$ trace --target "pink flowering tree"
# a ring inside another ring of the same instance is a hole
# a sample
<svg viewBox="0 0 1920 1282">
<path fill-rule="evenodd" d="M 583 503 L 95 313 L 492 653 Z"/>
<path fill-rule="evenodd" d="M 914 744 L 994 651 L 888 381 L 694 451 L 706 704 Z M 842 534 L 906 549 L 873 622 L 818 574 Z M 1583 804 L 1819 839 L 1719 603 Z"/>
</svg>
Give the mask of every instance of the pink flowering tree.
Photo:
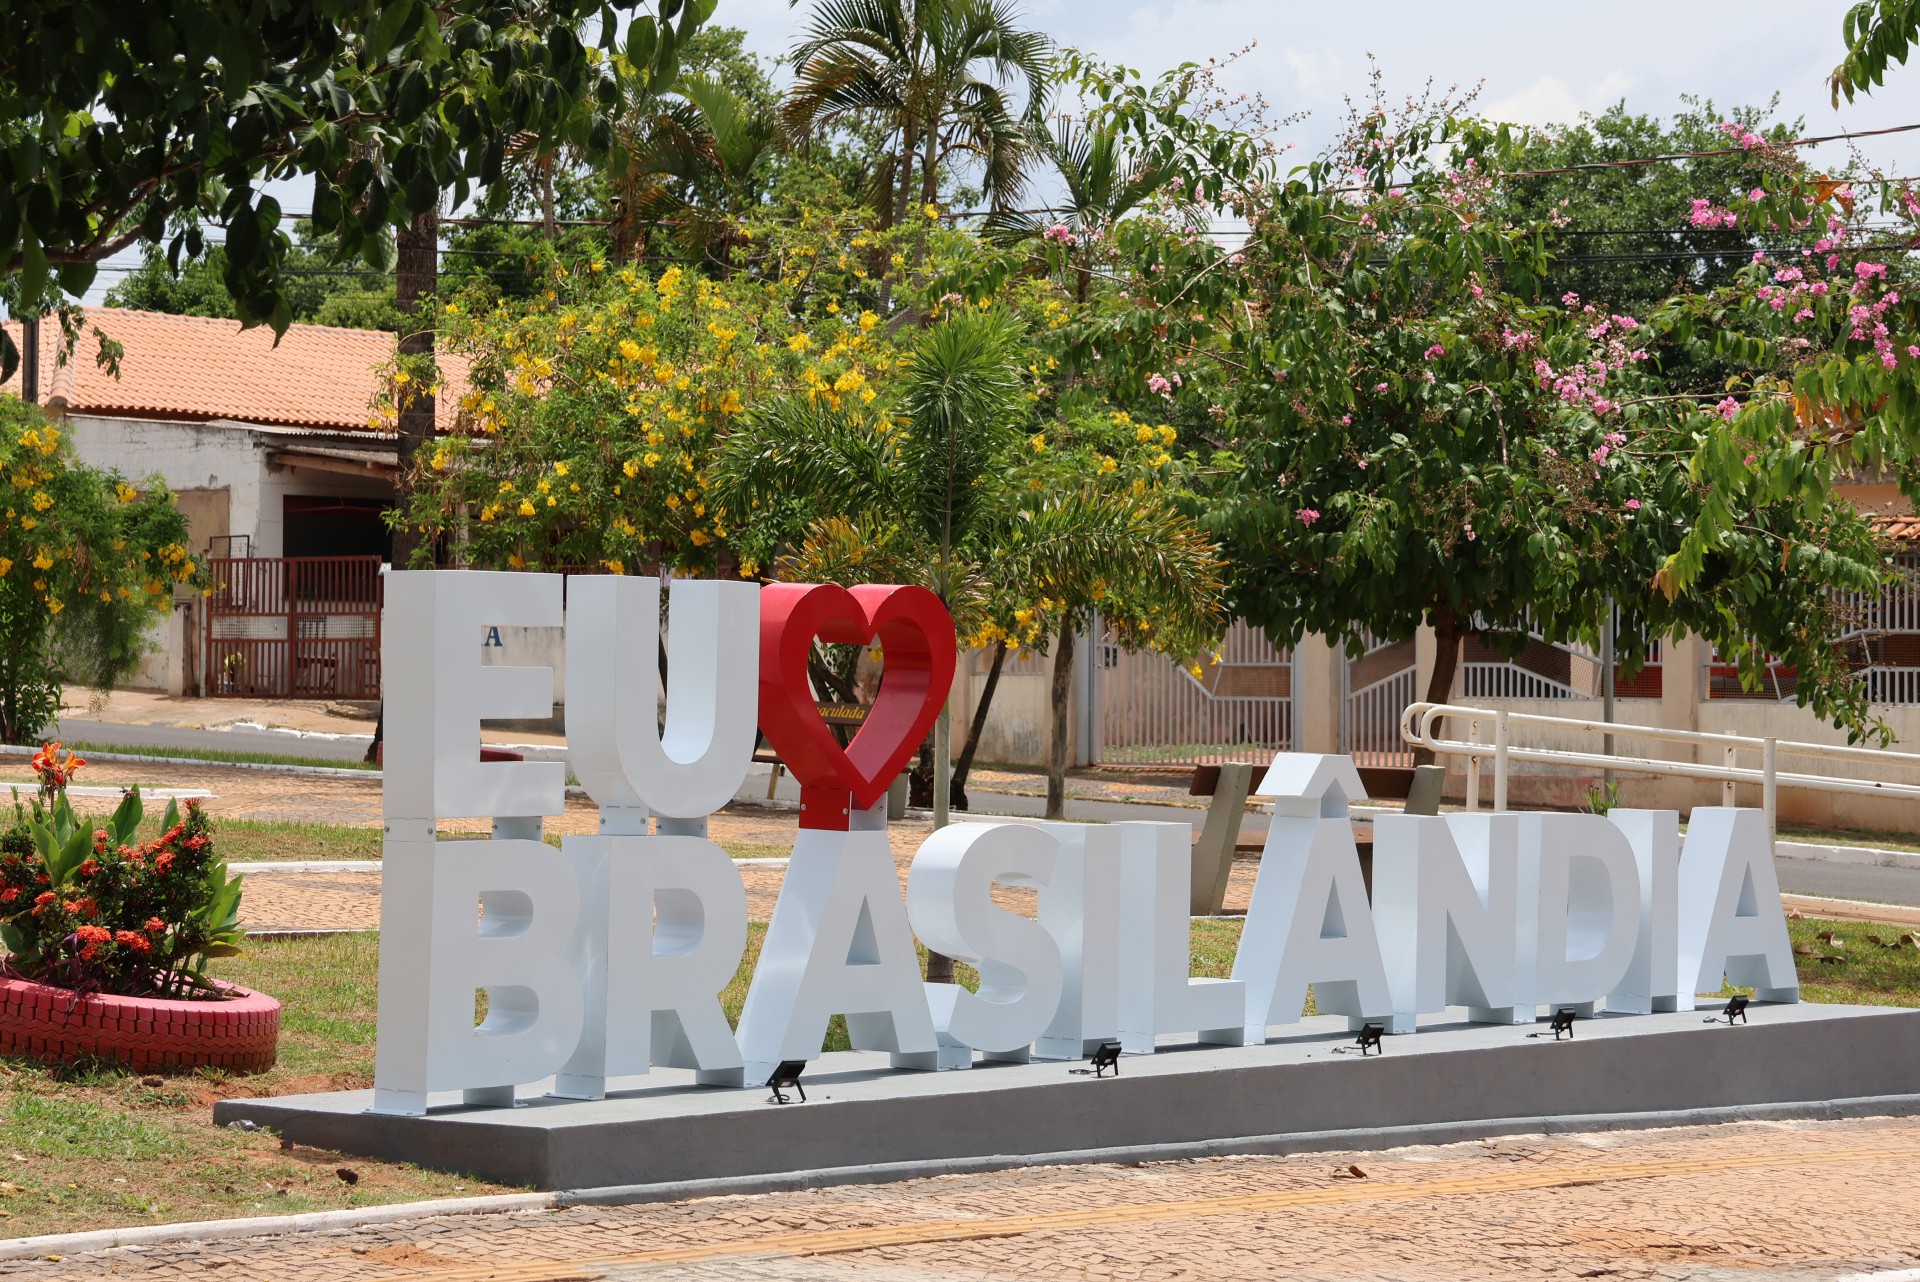
<svg viewBox="0 0 1920 1282">
<path fill-rule="evenodd" d="M 1228 552 L 1231 605 L 1283 645 L 1313 631 L 1359 647 L 1365 634 L 1402 641 L 1430 623 L 1441 644 L 1427 699 L 1446 699 L 1465 637 L 1514 652 L 1529 634 L 1597 643 L 1611 601 L 1623 608 L 1622 660 L 1631 666 L 1650 638 L 1697 631 L 1752 668 L 1771 654 L 1802 668 L 1802 692 L 1830 717 L 1864 729 L 1868 713 L 1827 642 L 1836 590 L 1872 587 L 1882 566 L 1864 521 L 1819 490 L 1779 504 L 1721 486 L 1695 471 L 1702 443 L 1726 435 L 1728 424 L 1713 402 L 1674 393 L 1661 372 L 1661 354 L 1707 338 L 1699 325 L 1681 335 L 1597 300 L 1550 292 L 1545 228 L 1500 218 L 1502 173 L 1516 167 L 1517 139 L 1462 116 L 1446 96 L 1357 112 L 1330 152 L 1283 180 L 1266 161 L 1272 149 L 1221 142 L 1211 122 L 1141 105 L 1152 90 L 1118 74 L 1097 86 L 1113 117 L 1143 134 L 1145 149 L 1182 168 L 1173 182 L 1248 226 L 1243 245 L 1141 219 L 1114 228 L 1120 305 L 1080 317 L 1072 336 L 1083 368 L 1100 361 L 1117 394 L 1171 398 L 1189 448 L 1202 524 Z M 1723 530 L 1684 582 L 1662 571 L 1703 523 Z"/>
</svg>

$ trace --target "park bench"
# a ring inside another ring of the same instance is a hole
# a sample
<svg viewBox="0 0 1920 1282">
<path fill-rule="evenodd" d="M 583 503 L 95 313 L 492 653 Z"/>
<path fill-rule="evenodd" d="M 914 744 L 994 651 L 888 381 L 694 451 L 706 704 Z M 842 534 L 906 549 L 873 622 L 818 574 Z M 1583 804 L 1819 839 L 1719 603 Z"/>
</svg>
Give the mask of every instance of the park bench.
<svg viewBox="0 0 1920 1282">
<path fill-rule="evenodd" d="M 1258 854 L 1263 844 L 1257 840 L 1241 841 L 1240 830 L 1253 780 L 1253 766 L 1242 762 L 1195 766 L 1189 795 L 1212 798 L 1205 821 L 1195 839 L 1191 863 L 1190 910 L 1194 916 L 1216 916 L 1221 914 L 1235 854 Z M 1369 799 L 1404 800 L 1405 814 L 1437 815 L 1446 771 L 1440 766 L 1358 768 Z M 1371 897 L 1372 835 L 1355 834 L 1364 880 Z"/>
</svg>

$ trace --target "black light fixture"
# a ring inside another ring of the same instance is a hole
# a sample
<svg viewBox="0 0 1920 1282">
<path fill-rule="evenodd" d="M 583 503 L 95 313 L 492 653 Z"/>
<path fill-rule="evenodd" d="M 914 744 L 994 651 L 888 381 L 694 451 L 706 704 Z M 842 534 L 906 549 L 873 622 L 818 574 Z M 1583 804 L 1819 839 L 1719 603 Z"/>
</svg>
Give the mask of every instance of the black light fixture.
<svg viewBox="0 0 1920 1282">
<path fill-rule="evenodd" d="M 1578 1013 L 1575 1008 L 1558 1008 L 1549 1025 L 1554 1037 L 1557 1042 L 1563 1033 L 1569 1038 L 1574 1037 L 1574 1023 Z"/>
<path fill-rule="evenodd" d="M 1370 1049 L 1377 1053 L 1383 1053 L 1383 1039 L 1386 1029 L 1385 1024 L 1377 1022 L 1365 1022 L 1360 1028 L 1354 1045 L 1333 1047 L 1334 1053 L 1352 1053 L 1356 1048 L 1364 1058 Z"/>
<path fill-rule="evenodd" d="M 1750 999 L 1747 995 L 1736 995 L 1729 999 L 1724 1009 L 1729 1027 L 1735 1022 L 1736 1018 L 1742 1023 L 1747 1023 L 1747 1009 Z"/>
<path fill-rule="evenodd" d="M 765 1084 L 773 1093 L 769 1102 L 784 1104 L 792 1102 L 784 1092 L 784 1088 L 791 1088 L 798 1092 L 800 1102 L 806 1102 L 806 1096 L 800 1078 L 807 1066 L 807 1061 L 782 1061 L 769 1077 Z"/>
<path fill-rule="evenodd" d="M 1105 1069 L 1111 1068 L 1119 1076 L 1119 1063 L 1122 1050 L 1121 1044 L 1116 1041 L 1108 1041 L 1103 1043 L 1091 1054 L 1090 1061 L 1096 1077 L 1103 1077 Z"/>
</svg>

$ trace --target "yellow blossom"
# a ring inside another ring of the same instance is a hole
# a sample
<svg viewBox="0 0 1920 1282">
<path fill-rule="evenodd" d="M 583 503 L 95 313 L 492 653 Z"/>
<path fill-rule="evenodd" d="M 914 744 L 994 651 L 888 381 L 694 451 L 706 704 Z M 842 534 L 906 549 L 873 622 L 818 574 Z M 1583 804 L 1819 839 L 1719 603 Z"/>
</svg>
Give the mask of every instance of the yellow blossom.
<svg viewBox="0 0 1920 1282">
<path fill-rule="evenodd" d="M 650 451 L 643 457 L 642 462 L 645 467 L 650 469 L 655 467 L 660 460 L 660 454 Z"/>
<path fill-rule="evenodd" d="M 1033 452 L 1037 454 L 1044 453 L 1047 447 L 1044 434 L 1036 434 L 1029 438 L 1029 444 Z"/>
<path fill-rule="evenodd" d="M 923 208 L 923 213 L 926 218 L 930 220 L 938 219 L 940 216 L 940 212 L 936 204 L 928 203 Z"/>
<path fill-rule="evenodd" d="M 870 331 L 875 328 L 878 323 L 878 316 L 870 310 L 861 312 L 858 323 L 861 330 Z"/>
<path fill-rule="evenodd" d="M 567 463 L 563 461 L 556 461 L 553 465 L 553 470 L 557 476 L 567 476 L 569 471 Z"/>
<path fill-rule="evenodd" d="M 43 547 L 38 550 L 32 564 L 35 569 L 42 570 L 50 569 L 56 562 Z"/>
<path fill-rule="evenodd" d="M 666 501 L 666 505 L 671 509 L 678 509 L 681 505 L 681 498 L 676 494 L 668 494 Z"/>
<path fill-rule="evenodd" d="M 693 545 L 697 547 L 702 546 L 711 540 L 703 531 L 697 529 L 689 533 L 689 538 Z"/>
<path fill-rule="evenodd" d="M 122 503 L 131 503 L 137 500 L 138 492 L 131 486 L 121 481 L 116 488 L 116 495 Z"/>
<path fill-rule="evenodd" d="M 1155 439 L 1155 433 L 1152 427 L 1145 425 L 1140 425 L 1136 431 L 1136 441 L 1140 443 L 1147 443 Z"/>
<path fill-rule="evenodd" d="M 604 567 L 612 574 L 619 575 L 624 575 L 625 571 L 625 564 L 621 561 L 612 559 L 608 559 L 603 562 Z"/>
<path fill-rule="evenodd" d="M 54 499 L 44 491 L 36 491 L 33 495 L 31 500 L 33 508 L 37 511 L 44 511 L 54 505 Z"/>
<path fill-rule="evenodd" d="M 1170 426 L 1163 425 L 1158 430 L 1158 436 L 1163 445 L 1172 445 L 1178 437 L 1175 429 Z"/>
<path fill-rule="evenodd" d="M 1117 463 L 1113 458 L 1106 456 L 1101 456 L 1099 471 L 1104 474 L 1114 472 L 1117 468 Z"/>
<path fill-rule="evenodd" d="M 519 515 L 523 517 L 530 517 L 536 515 L 536 509 L 531 501 L 523 498 L 520 503 L 518 509 Z"/>
<path fill-rule="evenodd" d="M 511 568 L 518 569 L 524 568 L 526 564 L 525 558 L 516 553 L 509 556 L 508 563 Z"/>
<path fill-rule="evenodd" d="M 622 471 L 629 479 L 637 477 L 639 470 L 639 465 L 635 460 L 629 459 L 623 465 Z"/>
<path fill-rule="evenodd" d="M 812 340 L 809 334 L 801 332 L 790 337 L 787 341 L 788 348 L 795 352 L 803 352 L 812 347 Z"/>
<path fill-rule="evenodd" d="M 0 557 L 0 576 L 6 575 L 11 569 L 14 564 L 12 560 L 4 557 Z"/>
</svg>

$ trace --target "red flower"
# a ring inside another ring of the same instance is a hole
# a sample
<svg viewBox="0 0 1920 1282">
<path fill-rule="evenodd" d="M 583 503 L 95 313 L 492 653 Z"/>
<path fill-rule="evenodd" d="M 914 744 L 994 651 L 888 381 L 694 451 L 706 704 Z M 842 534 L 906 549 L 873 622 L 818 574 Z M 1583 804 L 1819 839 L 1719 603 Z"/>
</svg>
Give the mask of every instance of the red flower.
<svg viewBox="0 0 1920 1282">
<path fill-rule="evenodd" d="M 203 836 L 195 836 L 187 840 L 184 844 L 190 850 L 198 851 L 207 845 L 207 839 Z"/>
<path fill-rule="evenodd" d="M 156 857 L 154 865 L 157 872 L 164 873 L 168 871 L 175 858 L 175 853 L 171 850 L 164 850 Z"/>
<path fill-rule="evenodd" d="M 8 887 L 0 891 L 0 902 L 11 902 L 18 898 L 19 892 L 18 887 Z"/>
<path fill-rule="evenodd" d="M 100 869 L 97 860 L 90 858 L 81 864 L 77 870 L 78 875 L 84 879 L 93 877 Z"/>
<path fill-rule="evenodd" d="M 166 923 L 161 919 L 157 917 L 150 917 L 145 924 L 145 930 L 150 933 L 162 933 L 166 928 Z"/>
<path fill-rule="evenodd" d="M 69 902 L 68 909 L 87 917 L 98 917 L 98 906 L 91 897 Z"/>
<path fill-rule="evenodd" d="M 101 943 L 108 942 L 112 937 L 112 932 L 105 927 L 94 925 L 84 925 L 77 928 L 75 932 L 76 937 L 84 942 L 93 943 Z"/>
<path fill-rule="evenodd" d="M 96 958 L 98 951 L 98 945 L 93 943 L 88 943 L 81 949 L 81 957 L 85 960 L 91 961 Z"/>
<path fill-rule="evenodd" d="M 152 946 L 151 941 L 144 936 L 133 931 L 122 930 L 114 932 L 114 941 L 137 952 L 143 954 L 150 953 Z"/>
<path fill-rule="evenodd" d="M 96 853 L 105 853 L 108 837 L 107 832 L 103 829 L 97 829 L 94 834 L 94 849 Z"/>
</svg>

